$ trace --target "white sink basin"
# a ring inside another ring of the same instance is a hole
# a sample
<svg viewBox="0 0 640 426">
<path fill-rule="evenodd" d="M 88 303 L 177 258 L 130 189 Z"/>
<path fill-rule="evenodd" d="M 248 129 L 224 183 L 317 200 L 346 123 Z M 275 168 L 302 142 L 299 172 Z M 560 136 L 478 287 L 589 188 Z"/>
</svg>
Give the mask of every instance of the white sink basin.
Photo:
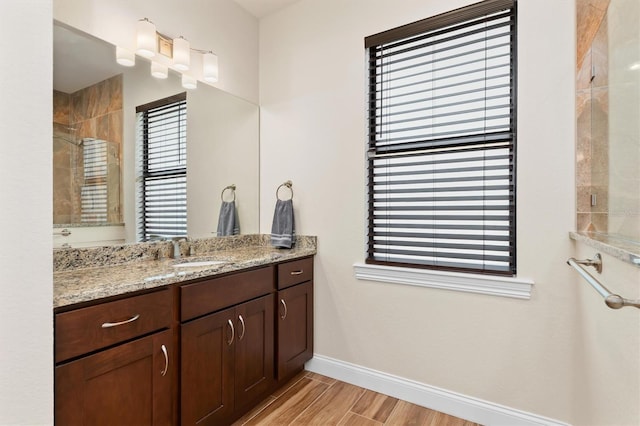
<svg viewBox="0 0 640 426">
<path fill-rule="evenodd" d="M 199 267 L 199 268 L 212 266 L 216 266 L 228 263 L 227 261 L 219 261 L 212 260 L 208 261 L 196 261 L 190 262 L 176 263 L 172 265 L 175 268 L 191 268 L 191 267 L 195 268 Z"/>
</svg>

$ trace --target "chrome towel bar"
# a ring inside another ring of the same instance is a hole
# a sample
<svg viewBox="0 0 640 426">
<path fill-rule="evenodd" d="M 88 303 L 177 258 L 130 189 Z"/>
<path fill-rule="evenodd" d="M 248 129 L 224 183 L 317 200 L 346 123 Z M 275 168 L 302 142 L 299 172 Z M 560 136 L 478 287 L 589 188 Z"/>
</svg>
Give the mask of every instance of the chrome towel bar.
<svg viewBox="0 0 640 426">
<path fill-rule="evenodd" d="M 602 268 L 602 259 L 600 254 L 596 254 L 594 259 L 578 260 L 574 258 L 568 259 L 567 263 L 571 266 L 597 291 L 605 300 L 606 305 L 610 308 L 615 309 L 619 309 L 626 306 L 640 308 L 640 300 L 632 300 L 626 299 L 616 294 L 612 293 L 594 277 L 585 270 L 581 265 L 592 266 L 601 274 Z"/>
</svg>

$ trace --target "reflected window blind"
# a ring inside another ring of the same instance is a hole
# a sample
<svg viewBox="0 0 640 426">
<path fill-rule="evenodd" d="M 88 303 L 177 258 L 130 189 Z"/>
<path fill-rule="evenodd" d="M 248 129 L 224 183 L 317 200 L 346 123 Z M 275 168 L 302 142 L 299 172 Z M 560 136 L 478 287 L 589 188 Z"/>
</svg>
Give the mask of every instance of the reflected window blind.
<svg viewBox="0 0 640 426">
<path fill-rule="evenodd" d="M 86 223 L 96 223 L 107 222 L 107 144 L 105 140 L 89 138 L 82 139 L 83 159 L 83 184 L 81 188 L 80 198 L 81 206 L 81 222 Z"/>
<path fill-rule="evenodd" d="M 516 38 L 516 1 L 490 0 L 365 38 L 369 64 L 368 133 L 368 263 L 504 275 L 516 275 L 515 246 Z"/>
<path fill-rule="evenodd" d="M 138 211 L 138 240 L 145 241 L 160 238 L 187 236 L 187 209 L 186 186 L 187 169 L 186 146 L 186 93 L 178 95 L 149 104 L 137 108 L 137 124 L 139 144 Z"/>
</svg>

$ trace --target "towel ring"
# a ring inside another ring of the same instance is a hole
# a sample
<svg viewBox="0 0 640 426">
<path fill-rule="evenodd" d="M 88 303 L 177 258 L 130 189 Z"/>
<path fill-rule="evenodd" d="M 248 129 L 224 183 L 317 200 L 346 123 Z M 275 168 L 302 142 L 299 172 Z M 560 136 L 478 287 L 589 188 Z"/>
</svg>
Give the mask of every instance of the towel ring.
<svg viewBox="0 0 640 426">
<path fill-rule="evenodd" d="M 280 189 L 284 186 L 288 188 L 291 192 L 291 196 L 290 199 L 294 198 L 293 197 L 292 181 L 290 180 L 289 180 L 279 185 L 276 191 L 276 197 L 278 200 L 282 200 L 279 197 L 279 193 Z"/>
<path fill-rule="evenodd" d="M 221 193 L 221 199 L 224 203 L 224 197 L 225 191 L 230 190 L 232 191 L 233 195 L 233 200 L 235 203 L 236 198 L 235 189 L 236 191 L 236 187 L 235 183 L 224 188 Z"/>
</svg>

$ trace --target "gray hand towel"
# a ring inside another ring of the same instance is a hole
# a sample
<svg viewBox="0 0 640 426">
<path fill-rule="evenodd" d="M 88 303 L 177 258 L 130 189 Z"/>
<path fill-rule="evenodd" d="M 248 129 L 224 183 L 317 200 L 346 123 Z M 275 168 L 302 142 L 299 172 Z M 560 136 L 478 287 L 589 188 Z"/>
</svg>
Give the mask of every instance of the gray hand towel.
<svg viewBox="0 0 640 426">
<path fill-rule="evenodd" d="M 237 210 L 235 205 L 235 201 L 227 202 L 223 201 L 220 210 L 217 232 L 217 236 L 223 236 L 238 235 L 240 232 L 240 228 Z"/>
<path fill-rule="evenodd" d="M 274 214 L 271 235 L 271 243 L 274 247 L 281 248 L 291 248 L 295 243 L 295 226 L 292 199 L 287 200 L 277 200 Z"/>
</svg>

